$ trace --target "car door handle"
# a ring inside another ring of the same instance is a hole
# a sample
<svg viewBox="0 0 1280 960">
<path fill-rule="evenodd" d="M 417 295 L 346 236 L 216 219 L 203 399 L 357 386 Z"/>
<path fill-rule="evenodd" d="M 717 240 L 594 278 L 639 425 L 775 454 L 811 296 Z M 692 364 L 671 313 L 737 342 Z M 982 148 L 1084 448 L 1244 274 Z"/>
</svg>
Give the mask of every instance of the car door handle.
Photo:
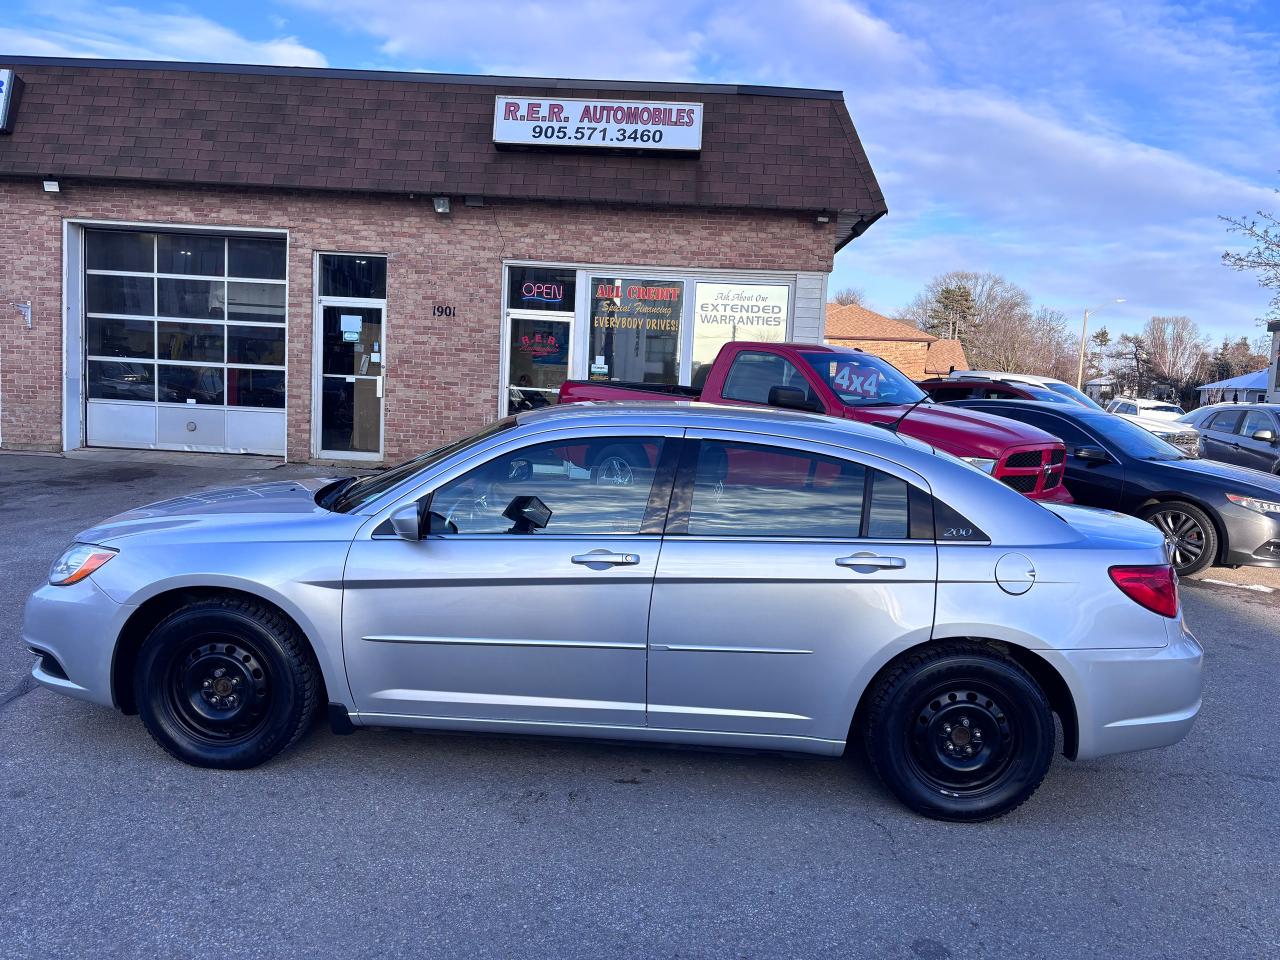
<svg viewBox="0 0 1280 960">
<path fill-rule="evenodd" d="M 600 551 L 572 556 L 571 563 L 582 565 L 592 565 L 597 564 L 618 566 L 623 565 L 636 565 L 640 563 L 640 555 L 632 553 L 616 553 L 605 551 Z"/>
<path fill-rule="evenodd" d="M 905 569 L 906 562 L 904 558 L 898 557 L 885 557 L 866 554 L 836 558 L 835 562 L 837 566 L 849 568 L 868 567 L 882 569 Z"/>
</svg>

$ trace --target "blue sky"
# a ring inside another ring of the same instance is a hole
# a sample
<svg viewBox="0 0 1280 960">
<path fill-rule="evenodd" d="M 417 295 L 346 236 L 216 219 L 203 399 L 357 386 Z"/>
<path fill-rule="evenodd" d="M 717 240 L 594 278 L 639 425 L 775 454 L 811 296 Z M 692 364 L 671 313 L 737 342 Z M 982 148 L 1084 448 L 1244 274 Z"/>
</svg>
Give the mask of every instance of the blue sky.
<svg viewBox="0 0 1280 960">
<path fill-rule="evenodd" d="M 1232 240 L 1216 217 L 1280 205 L 1280 2 L 1099 2 L 989 2 L 837 0 L 660 3 L 644 0 L 414 2 L 410 0 L 234 0 L 213 4 L 48 2 L 15 1 L 0 22 L 0 52 L 586 77 L 783 84 L 841 89 L 887 197 L 891 213 L 838 256 L 831 287 L 860 286 L 873 306 L 891 314 L 937 273 L 955 269 L 996 271 L 1026 287 L 1036 300 L 1078 316 L 1081 309 L 1120 296 L 1128 299 L 1097 317 L 1115 333 L 1136 329 L 1152 314 L 1186 313 L 1212 336 L 1254 334 L 1269 297 L 1247 276 L 1231 273 L 1218 260 Z"/>
</svg>

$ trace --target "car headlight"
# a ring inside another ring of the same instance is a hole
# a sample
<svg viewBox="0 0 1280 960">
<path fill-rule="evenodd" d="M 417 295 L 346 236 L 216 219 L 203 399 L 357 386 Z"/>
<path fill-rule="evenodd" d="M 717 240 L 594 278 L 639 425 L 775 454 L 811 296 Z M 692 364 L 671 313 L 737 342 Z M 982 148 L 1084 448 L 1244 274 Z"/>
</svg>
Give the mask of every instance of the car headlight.
<svg viewBox="0 0 1280 960">
<path fill-rule="evenodd" d="M 49 584 L 57 586 L 71 585 L 84 579 L 102 566 L 118 553 L 116 549 L 92 544 L 76 543 L 67 549 L 52 565 L 49 575 Z"/>
<path fill-rule="evenodd" d="M 1248 496 L 1228 493 L 1227 498 L 1236 505 L 1261 513 L 1273 513 L 1280 514 L 1280 501 L 1270 501 Z"/>
<path fill-rule="evenodd" d="M 973 457 L 961 457 L 965 462 L 987 474 L 993 474 L 997 461 L 996 459 Z"/>
</svg>

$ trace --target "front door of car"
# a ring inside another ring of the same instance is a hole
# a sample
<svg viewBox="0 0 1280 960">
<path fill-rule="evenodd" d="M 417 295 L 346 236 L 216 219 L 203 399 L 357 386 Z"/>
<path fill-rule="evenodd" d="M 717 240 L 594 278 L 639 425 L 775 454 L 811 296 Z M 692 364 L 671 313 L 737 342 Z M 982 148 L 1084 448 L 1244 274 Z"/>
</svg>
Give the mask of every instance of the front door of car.
<svg viewBox="0 0 1280 960">
<path fill-rule="evenodd" d="M 666 436 L 614 431 L 607 435 L 515 441 L 481 462 L 457 467 L 424 499 L 424 538 L 415 542 L 396 537 L 388 520 L 355 540 L 344 578 L 343 639 L 348 679 L 359 711 L 364 715 L 565 724 L 644 725 L 646 637 L 651 590 L 677 452 L 676 430 Z"/>
<path fill-rule="evenodd" d="M 1237 429 L 1238 458 L 1236 462 L 1243 466 L 1268 472 L 1273 472 L 1277 457 L 1276 426 L 1271 415 L 1266 410 L 1252 409 L 1246 411 Z M 1272 439 L 1266 440 L 1254 439 L 1254 434 L 1261 431 L 1270 431 Z"/>
<path fill-rule="evenodd" d="M 869 658 L 888 644 L 928 640 L 932 626 L 938 562 L 923 480 L 905 469 L 871 458 L 853 460 L 849 452 L 816 444 L 803 448 L 766 446 L 736 439 L 734 434 L 690 430 L 655 581 L 649 635 L 648 722 L 651 727 L 842 739 L 849 723 L 854 681 Z"/>
</svg>

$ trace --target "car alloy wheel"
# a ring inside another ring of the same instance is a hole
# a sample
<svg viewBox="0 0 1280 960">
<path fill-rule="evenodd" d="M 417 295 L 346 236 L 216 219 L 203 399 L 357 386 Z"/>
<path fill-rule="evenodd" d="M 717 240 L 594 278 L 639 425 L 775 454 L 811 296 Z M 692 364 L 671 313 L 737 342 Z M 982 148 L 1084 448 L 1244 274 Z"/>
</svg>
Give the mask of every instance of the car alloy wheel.
<svg viewBox="0 0 1280 960">
<path fill-rule="evenodd" d="M 1175 568 L 1181 571 L 1195 566 L 1202 558 L 1206 550 L 1208 537 L 1205 529 L 1197 518 L 1175 507 L 1160 509 L 1149 515 L 1148 520 L 1152 523 L 1163 533 L 1170 548 L 1170 554 Z"/>
<path fill-rule="evenodd" d="M 596 483 L 600 485 L 629 486 L 634 483 L 634 472 L 630 463 L 622 456 L 614 455 L 603 459 L 597 466 Z"/>
</svg>

